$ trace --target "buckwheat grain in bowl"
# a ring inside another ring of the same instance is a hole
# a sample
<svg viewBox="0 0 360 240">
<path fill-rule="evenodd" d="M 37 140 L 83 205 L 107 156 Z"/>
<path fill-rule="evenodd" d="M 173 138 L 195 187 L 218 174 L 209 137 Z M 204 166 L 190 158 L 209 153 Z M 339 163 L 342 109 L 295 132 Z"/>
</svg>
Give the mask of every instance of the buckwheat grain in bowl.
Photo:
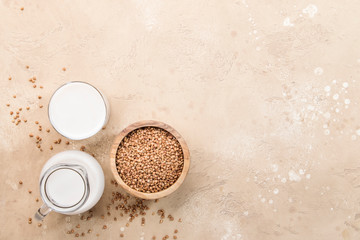
<svg viewBox="0 0 360 240">
<path fill-rule="evenodd" d="M 141 198 L 148 199 L 155 199 L 163 197 L 175 191 L 181 184 L 184 180 L 189 168 L 190 162 L 189 150 L 184 140 L 179 133 L 167 124 L 155 121 L 142 121 L 133 124 L 124 129 L 115 140 L 112 148 L 110 160 L 113 174 L 117 182 L 129 193 Z"/>
<path fill-rule="evenodd" d="M 184 158 L 180 143 L 179 143 L 175 137 L 168 132 L 160 128 L 154 127 L 143 127 L 132 131 L 123 139 L 118 148 L 116 159 L 117 170 L 122 180 L 133 189 L 141 192 L 152 193 L 164 190 L 174 184 L 181 174 L 184 164 Z"/>
</svg>

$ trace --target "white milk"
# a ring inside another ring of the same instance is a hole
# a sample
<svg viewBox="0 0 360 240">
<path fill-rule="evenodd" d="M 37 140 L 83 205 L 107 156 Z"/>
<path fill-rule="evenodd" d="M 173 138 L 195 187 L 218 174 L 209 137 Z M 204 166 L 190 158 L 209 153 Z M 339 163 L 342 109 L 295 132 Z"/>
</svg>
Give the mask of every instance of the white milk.
<svg viewBox="0 0 360 240">
<path fill-rule="evenodd" d="M 40 220 L 44 218 L 49 212 L 53 211 L 64 214 L 71 215 L 82 213 L 92 208 L 99 200 L 103 193 L 105 184 L 104 174 L 100 165 L 92 156 L 84 152 L 76 150 L 68 150 L 56 154 L 49 159 L 45 164 L 40 174 L 40 179 L 39 183 L 40 189 L 40 195 L 44 203 L 35 216 L 36 219 Z"/>
<path fill-rule="evenodd" d="M 104 97 L 96 88 L 89 84 L 82 82 L 69 82 L 58 89 L 53 95 L 50 101 L 48 111 L 50 121 L 53 126 L 59 133 L 68 138 L 75 140 L 79 140 L 91 137 L 97 133 L 106 124 L 109 114 L 107 101 Z"/>
<path fill-rule="evenodd" d="M 71 169 L 64 168 L 55 171 L 47 178 L 45 186 L 46 192 L 47 197 L 56 205 L 62 207 L 70 207 L 75 205 L 79 203 L 84 196 L 85 192 L 85 183 L 83 179 L 79 173 Z"/>
</svg>

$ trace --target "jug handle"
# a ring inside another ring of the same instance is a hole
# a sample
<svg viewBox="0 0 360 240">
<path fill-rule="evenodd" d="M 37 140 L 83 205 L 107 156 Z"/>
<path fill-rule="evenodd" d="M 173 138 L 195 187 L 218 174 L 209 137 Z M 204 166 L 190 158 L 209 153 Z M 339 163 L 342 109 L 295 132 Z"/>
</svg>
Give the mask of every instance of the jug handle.
<svg viewBox="0 0 360 240">
<path fill-rule="evenodd" d="M 35 219 L 39 221 L 43 220 L 44 218 L 45 217 L 53 210 L 50 208 L 44 203 L 37 211 L 35 214 Z"/>
</svg>

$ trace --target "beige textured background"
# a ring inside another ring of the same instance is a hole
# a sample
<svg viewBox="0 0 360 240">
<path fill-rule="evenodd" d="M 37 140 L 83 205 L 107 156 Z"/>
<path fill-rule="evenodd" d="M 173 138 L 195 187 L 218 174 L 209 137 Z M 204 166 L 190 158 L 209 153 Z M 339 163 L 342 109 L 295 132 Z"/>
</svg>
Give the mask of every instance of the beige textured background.
<svg viewBox="0 0 360 240">
<path fill-rule="evenodd" d="M 65 232 L 81 222 L 83 229 L 93 228 L 94 232 L 85 236 L 90 239 L 119 239 L 120 229 L 126 222 L 125 218 L 114 221 L 107 217 L 103 220 L 99 216 L 105 213 L 112 189 L 108 160 L 109 149 L 114 136 L 126 126 L 138 120 L 151 119 L 163 121 L 171 125 L 181 133 L 189 145 L 192 163 L 188 177 L 178 191 L 157 203 L 149 203 L 152 209 L 163 208 L 177 218 L 181 217 L 183 222 L 158 224 L 158 219 L 149 217 L 145 226 L 140 228 L 139 220 L 124 231 L 127 239 L 149 239 L 155 234 L 158 239 L 178 228 L 178 239 L 276 239 L 296 240 L 311 239 L 360 239 L 360 118 L 359 114 L 360 32 L 360 2 L 356 0 L 315 1 L 256 0 L 114 1 L 22 1 L 0 0 L 0 7 L 0 214 L 0 239 L 71 239 Z M 78 149 L 84 144 L 88 152 L 94 153 L 105 171 L 107 184 L 104 196 L 96 207 L 94 220 L 82 223 L 79 216 L 66 217 L 55 213 L 49 214 L 41 228 L 27 222 L 40 205 L 34 201 L 38 196 L 38 178 L 42 166 L 51 155 L 66 149 Z M 111 102 L 111 118 L 106 129 L 90 139 L 65 145 L 52 145 L 59 136 L 55 131 L 41 133 L 44 151 L 40 152 L 28 134 L 32 132 L 38 134 L 34 121 L 38 120 L 44 129 L 50 127 L 46 110 L 47 102 L 52 93 L 59 85 L 72 80 L 88 81 L 101 89 Z M 30 105 L 31 111 L 21 111 L 21 119 L 26 118 L 29 122 L 14 126 L 8 113 Z M 33 88 L 28 78 L 37 76 L 37 85 L 44 85 L 43 89 Z M 100 230 L 105 222 L 108 226 L 108 230 Z M 18 185 L 19 179 L 24 182 L 23 186 Z"/>
</svg>

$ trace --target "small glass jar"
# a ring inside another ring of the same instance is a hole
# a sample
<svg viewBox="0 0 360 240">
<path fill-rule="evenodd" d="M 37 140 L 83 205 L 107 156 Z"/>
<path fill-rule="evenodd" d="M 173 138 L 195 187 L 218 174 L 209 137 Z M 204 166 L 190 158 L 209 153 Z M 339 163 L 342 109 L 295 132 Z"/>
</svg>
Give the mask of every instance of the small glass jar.
<svg viewBox="0 0 360 240">
<path fill-rule="evenodd" d="M 35 215 L 35 219 L 42 220 L 49 212 L 53 211 L 68 215 L 72 215 L 82 213 L 93 207 L 99 200 L 103 194 L 105 183 L 103 170 L 97 161 L 90 155 L 81 151 L 75 150 L 67 150 L 59 153 L 50 158 L 46 163 L 41 171 L 39 184 L 40 186 L 40 195 L 44 203 L 41 208 L 39 208 Z"/>
</svg>

